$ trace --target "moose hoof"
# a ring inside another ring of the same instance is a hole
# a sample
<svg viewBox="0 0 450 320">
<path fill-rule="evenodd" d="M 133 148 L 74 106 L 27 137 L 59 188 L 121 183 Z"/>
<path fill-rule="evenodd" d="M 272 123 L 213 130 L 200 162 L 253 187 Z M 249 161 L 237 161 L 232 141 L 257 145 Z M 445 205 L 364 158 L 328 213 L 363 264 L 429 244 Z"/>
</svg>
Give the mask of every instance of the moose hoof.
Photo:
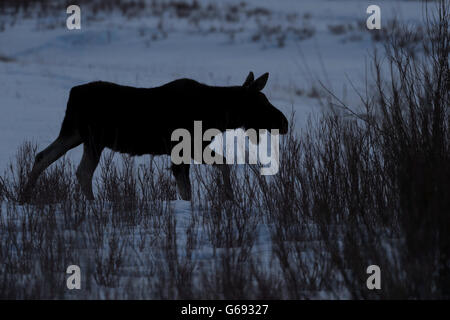
<svg viewBox="0 0 450 320">
<path fill-rule="evenodd" d="M 225 191 L 224 195 L 226 200 L 232 201 L 234 200 L 234 196 L 232 191 L 230 190 L 226 190 L 228 191 Z"/>
<path fill-rule="evenodd" d="M 23 205 L 29 203 L 30 201 L 30 197 L 25 195 L 20 195 L 17 200 L 17 201 L 19 205 Z"/>
<path fill-rule="evenodd" d="M 191 201 L 191 195 L 181 195 L 181 199 L 185 201 Z"/>
<path fill-rule="evenodd" d="M 20 192 L 17 201 L 20 205 L 26 204 L 31 202 L 31 188 L 29 187 L 24 187 Z"/>
<path fill-rule="evenodd" d="M 92 194 L 88 194 L 86 195 L 85 193 L 85 197 L 87 201 L 94 201 L 95 199 L 94 195 Z"/>
</svg>

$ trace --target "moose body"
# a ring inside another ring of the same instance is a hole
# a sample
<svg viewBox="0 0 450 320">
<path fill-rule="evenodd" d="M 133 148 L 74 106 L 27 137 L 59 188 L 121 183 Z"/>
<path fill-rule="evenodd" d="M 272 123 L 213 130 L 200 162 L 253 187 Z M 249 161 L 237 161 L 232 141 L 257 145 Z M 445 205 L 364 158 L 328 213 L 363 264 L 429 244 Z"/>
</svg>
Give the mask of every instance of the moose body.
<svg viewBox="0 0 450 320">
<path fill-rule="evenodd" d="M 222 131 L 239 128 L 268 129 L 279 129 L 282 134 L 287 132 L 288 122 L 282 113 L 269 103 L 265 95 L 260 92 L 269 78 L 267 73 L 257 79 L 250 73 L 243 85 L 226 87 L 209 86 L 190 79 L 179 79 L 156 88 L 137 88 L 106 82 L 93 82 L 73 87 L 70 92 L 66 112 L 58 138 L 48 147 L 37 154 L 28 182 L 23 191 L 25 197 L 29 195 L 39 176 L 45 169 L 69 150 L 83 143 L 84 148 L 82 159 L 76 173 L 83 192 L 88 199 L 93 199 L 92 178 L 104 148 L 132 155 L 141 155 L 148 154 L 157 155 L 170 154 L 173 147 L 177 142 L 171 141 L 172 132 L 177 129 L 186 129 L 193 134 L 194 121 L 202 121 L 203 129 L 214 128 Z M 188 200 L 192 197 L 189 176 L 189 164 L 171 165 L 182 200 Z M 224 184 L 230 189 L 228 166 L 218 165 L 223 173 Z"/>
</svg>

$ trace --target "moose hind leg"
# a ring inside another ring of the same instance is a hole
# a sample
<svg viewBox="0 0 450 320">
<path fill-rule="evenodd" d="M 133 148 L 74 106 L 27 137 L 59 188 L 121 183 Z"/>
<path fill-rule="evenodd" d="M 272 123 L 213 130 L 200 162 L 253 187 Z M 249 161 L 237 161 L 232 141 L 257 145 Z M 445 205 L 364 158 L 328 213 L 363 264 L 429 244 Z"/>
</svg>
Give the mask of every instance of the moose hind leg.
<svg viewBox="0 0 450 320">
<path fill-rule="evenodd" d="M 78 134 L 75 134 L 71 136 L 60 136 L 51 144 L 45 149 L 37 154 L 30 174 L 27 182 L 22 191 L 21 198 L 22 202 L 26 201 L 29 196 L 31 191 L 34 187 L 37 181 L 37 180 L 44 170 L 66 153 L 66 152 L 82 143 L 82 140 Z"/>
<path fill-rule="evenodd" d="M 225 196 L 228 200 L 232 200 L 234 196 L 233 197 L 233 192 L 231 182 L 230 173 L 230 169 L 229 165 L 225 164 L 216 164 L 215 167 L 216 168 L 221 171 L 222 177 L 222 181 L 225 194 Z"/>
<path fill-rule="evenodd" d="M 79 165 L 76 172 L 77 179 L 81 187 L 82 192 L 88 200 L 94 200 L 93 190 L 92 189 L 92 181 L 93 175 L 97 166 L 98 165 L 103 148 L 97 148 L 90 144 L 85 142 L 84 147 L 83 155 Z"/>
<path fill-rule="evenodd" d="M 188 164 L 181 164 L 177 165 L 173 164 L 171 168 L 173 173 L 176 180 L 177 188 L 179 192 L 182 199 L 188 201 L 192 200 L 191 199 L 191 187 L 189 175 L 190 165 Z"/>
</svg>

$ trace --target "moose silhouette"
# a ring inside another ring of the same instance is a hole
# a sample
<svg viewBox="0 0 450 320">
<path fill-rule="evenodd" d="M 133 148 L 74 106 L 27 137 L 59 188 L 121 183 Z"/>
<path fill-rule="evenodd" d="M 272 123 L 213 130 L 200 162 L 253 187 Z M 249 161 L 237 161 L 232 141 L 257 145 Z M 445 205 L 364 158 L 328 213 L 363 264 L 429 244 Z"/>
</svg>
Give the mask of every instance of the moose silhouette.
<svg viewBox="0 0 450 320">
<path fill-rule="evenodd" d="M 255 80 L 251 71 L 242 86 L 211 86 L 189 79 L 178 79 L 158 87 L 150 88 L 138 88 L 99 81 L 76 86 L 71 89 L 64 118 L 59 135 L 56 140 L 45 149 L 37 154 L 32 169 L 22 193 L 22 201 L 27 201 L 40 175 L 45 169 L 71 149 L 83 144 L 83 155 L 76 172 L 77 179 L 86 198 L 93 201 L 92 178 L 104 148 L 131 155 L 170 155 L 175 142 L 171 141 L 171 135 L 174 130 L 184 128 L 193 134 L 194 121 L 201 121 L 205 129 L 214 128 L 223 132 L 229 129 L 278 129 L 281 134 L 286 134 L 288 130 L 288 122 L 283 113 L 273 106 L 261 91 L 266 85 L 269 76 L 268 72 Z M 184 200 L 191 200 L 191 188 L 189 176 L 190 165 L 184 163 L 171 166 L 180 196 Z M 224 158 L 223 165 L 216 165 L 222 172 L 223 182 L 228 192 L 232 192 L 230 182 L 229 169 Z M 205 142 L 205 147 L 211 142 Z"/>
</svg>

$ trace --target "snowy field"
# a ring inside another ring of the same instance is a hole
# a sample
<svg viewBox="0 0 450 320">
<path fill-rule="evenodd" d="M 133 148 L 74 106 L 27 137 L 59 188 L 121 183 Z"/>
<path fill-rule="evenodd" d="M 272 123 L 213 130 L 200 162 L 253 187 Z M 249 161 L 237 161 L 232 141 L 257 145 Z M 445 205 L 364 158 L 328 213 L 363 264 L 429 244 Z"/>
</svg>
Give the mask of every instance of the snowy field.
<svg viewBox="0 0 450 320">
<path fill-rule="evenodd" d="M 309 117 L 315 117 L 324 111 L 317 98 L 325 96 L 318 79 L 352 106 L 358 104 L 357 95 L 353 92 L 352 85 L 362 90 L 371 52 L 377 44 L 371 31 L 365 28 L 366 8 L 375 2 L 354 0 L 331 1 L 284 0 L 198 1 L 200 7 L 184 14 L 170 12 L 157 15 L 148 7 L 142 11 L 126 14 L 118 10 L 94 13 L 81 5 L 82 30 L 69 30 L 65 28 L 66 8 L 61 5 L 60 11 L 47 16 L 39 16 L 39 11 L 27 15 L 2 13 L 0 17 L 0 122 L 0 172 L 4 171 L 22 143 L 31 140 L 43 149 L 55 139 L 59 132 L 65 110 L 70 87 L 88 82 L 99 80 L 140 87 L 154 87 L 178 78 L 191 78 L 210 85 L 240 85 L 251 70 L 258 76 L 265 72 L 270 72 L 269 82 L 264 91 L 270 101 L 288 117 L 294 111 L 298 134 L 304 128 Z M 177 221 L 176 230 L 181 253 L 189 238 L 190 225 L 197 219 L 205 219 L 200 208 L 176 199 L 169 204 Z M 395 16 L 406 22 L 418 22 L 422 16 L 422 3 L 417 1 L 376 1 L 381 8 L 382 26 Z M 199 265 L 213 263 L 216 252 L 208 238 L 214 230 L 203 229 L 197 220 L 194 277 L 202 277 Z M 271 237 L 267 224 L 249 220 L 256 228 L 251 252 L 261 260 L 261 265 L 271 265 Z M 122 258 L 126 261 L 121 270 L 126 280 L 119 282 L 125 292 L 131 280 L 143 281 L 139 259 L 150 259 L 148 255 L 133 252 Z M 100 291 L 88 294 L 88 298 L 128 297 L 119 291 Z M 81 158 L 82 146 L 68 152 L 67 158 L 76 164 Z M 311 298 L 337 297 L 320 291 L 310 293 Z M 139 236 L 122 235 L 128 242 L 138 241 Z M 141 234 L 143 227 L 137 226 L 132 233 Z M 76 256 L 86 256 L 82 248 Z M 77 243 L 81 248 L 90 246 L 85 243 Z M 7 212 L 7 204 L 3 202 L 3 213 Z M 162 258 L 152 253 L 155 262 Z M 349 297 L 344 291 L 338 298 Z M 211 3 L 215 9 L 206 10 Z M 101 174 L 97 169 L 96 178 Z"/>
</svg>

